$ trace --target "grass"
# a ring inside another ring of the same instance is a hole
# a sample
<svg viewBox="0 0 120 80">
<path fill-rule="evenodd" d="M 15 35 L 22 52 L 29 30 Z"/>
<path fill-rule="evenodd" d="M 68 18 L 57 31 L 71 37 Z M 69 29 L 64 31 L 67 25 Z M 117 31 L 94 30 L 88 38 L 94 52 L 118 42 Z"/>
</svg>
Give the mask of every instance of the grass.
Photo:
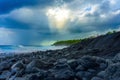
<svg viewBox="0 0 120 80">
<path fill-rule="evenodd" d="M 65 45 L 66 46 L 67 44 L 67 46 L 78 43 L 82 41 L 89 39 L 87 38 L 83 38 L 85 39 L 81 39 L 69 40 L 57 41 L 52 45 L 56 46 Z M 90 38 L 92 38 L 91 36 Z"/>
<path fill-rule="evenodd" d="M 75 40 L 62 40 L 62 41 L 57 41 L 55 43 L 53 43 L 54 46 L 61 46 L 61 45 L 65 45 L 66 46 L 66 45 L 68 46 L 73 44 L 75 44 L 85 40 L 92 39 L 92 38 L 98 37 L 98 36 L 91 36 L 92 37 L 84 38 L 84 39 L 75 39 Z M 113 33 L 116 33 L 116 31 L 110 31 L 106 33 L 105 35 L 113 34 Z M 100 35 L 99 35 L 100 36 Z"/>
</svg>

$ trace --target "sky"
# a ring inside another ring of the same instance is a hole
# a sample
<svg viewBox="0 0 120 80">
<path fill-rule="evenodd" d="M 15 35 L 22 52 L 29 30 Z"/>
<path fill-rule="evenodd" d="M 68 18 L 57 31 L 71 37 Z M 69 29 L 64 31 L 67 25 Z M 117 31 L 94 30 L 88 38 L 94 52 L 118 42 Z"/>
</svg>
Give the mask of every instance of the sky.
<svg viewBox="0 0 120 80">
<path fill-rule="evenodd" d="M 63 40 L 74 39 L 85 38 L 83 37 L 93 36 L 104 33 L 108 31 L 116 30 L 120 30 L 120 0 L 0 0 L 0 45 L 48 45 L 56 41 Z"/>
</svg>

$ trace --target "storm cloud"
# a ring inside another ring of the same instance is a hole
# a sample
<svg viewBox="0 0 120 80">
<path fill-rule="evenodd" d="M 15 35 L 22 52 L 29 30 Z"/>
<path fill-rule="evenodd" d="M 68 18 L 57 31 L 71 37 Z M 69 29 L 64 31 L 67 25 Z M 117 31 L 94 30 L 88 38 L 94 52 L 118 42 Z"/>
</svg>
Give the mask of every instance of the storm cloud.
<svg viewBox="0 0 120 80">
<path fill-rule="evenodd" d="M 106 32 L 110 30 L 119 30 L 120 28 L 120 1 L 118 0 L 70 0 L 13 0 L 15 1 L 7 0 L 1 0 L 0 3 L 0 44 L 12 44 L 17 45 L 15 44 L 30 45 L 38 45 L 50 42 L 53 42 L 58 40 L 75 39 L 87 37 L 92 35 L 101 34 Z"/>
</svg>

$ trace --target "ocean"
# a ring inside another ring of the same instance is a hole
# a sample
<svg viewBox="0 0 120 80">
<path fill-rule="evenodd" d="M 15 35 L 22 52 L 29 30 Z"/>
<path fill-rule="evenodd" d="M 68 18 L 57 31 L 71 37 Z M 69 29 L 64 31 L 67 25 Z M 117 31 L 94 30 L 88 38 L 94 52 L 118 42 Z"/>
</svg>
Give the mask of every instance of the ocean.
<svg viewBox="0 0 120 80">
<path fill-rule="evenodd" d="M 0 45 L 0 57 L 3 56 L 1 57 L 6 56 L 11 56 L 15 54 L 26 53 L 34 52 L 38 51 L 42 51 L 51 50 L 62 49 L 68 46 L 41 46 L 27 45 L 28 46 L 22 45 Z"/>
</svg>

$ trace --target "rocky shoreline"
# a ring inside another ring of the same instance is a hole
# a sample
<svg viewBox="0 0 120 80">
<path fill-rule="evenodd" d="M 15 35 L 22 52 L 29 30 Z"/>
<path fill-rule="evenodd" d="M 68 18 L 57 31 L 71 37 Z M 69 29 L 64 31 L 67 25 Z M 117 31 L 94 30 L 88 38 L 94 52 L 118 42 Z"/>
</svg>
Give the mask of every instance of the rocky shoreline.
<svg viewBox="0 0 120 80">
<path fill-rule="evenodd" d="M 55 50 L 57 51 L 36 52 L 28 54 L 13 55 L 15 56 L 13 57 L 1 58 L 0 63 L 0 80 L 120 80 L 120 53 L 119 53 L 114 57 L 110 59 L 94 56 L 85 55 L 85 56 L 74 57 L 74 58 L 66 56 L 69 54 L 66 55 L 62 54 L 62 50 Z"/>
<path fill-rule="evenodd" d="M 85 41 L 60 50 L 54 50 L 42 51 L 34 52 L 27 54 L 19 54 L 4 58 L 0 58 L 0 80 L 120 80 L 120 32 L 112 34 L 100 36 L 96 38 L 90 39 Z"/>
</svg>

